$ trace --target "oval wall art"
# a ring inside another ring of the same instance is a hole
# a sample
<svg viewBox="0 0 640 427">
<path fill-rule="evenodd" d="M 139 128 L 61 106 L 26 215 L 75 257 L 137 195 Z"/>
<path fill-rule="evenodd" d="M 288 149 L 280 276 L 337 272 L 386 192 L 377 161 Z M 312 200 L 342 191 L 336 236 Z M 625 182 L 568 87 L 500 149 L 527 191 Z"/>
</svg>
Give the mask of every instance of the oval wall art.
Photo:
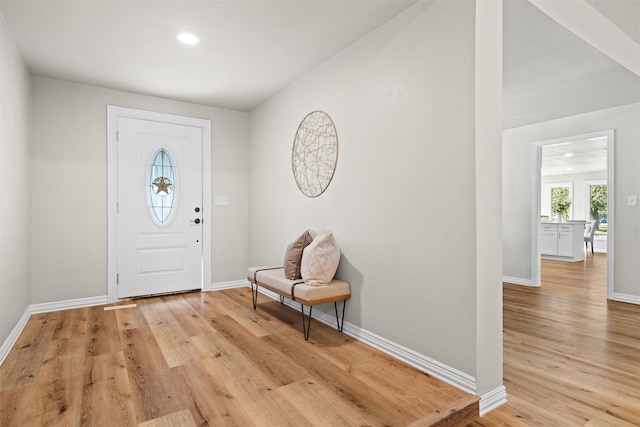
<svg viewBox="0 0 640 427">
<path fill-rule="evenodd" d="M 322 194 L 330 184 L 336 168 L 338 153 L 338 140 L 336 128 L 330 116 L 322 111 L 313 111 L 306 116 L 299 125 L 294 139 L 292 151 L 292 169 L 296 183 L 301 192 L 309 197 L 316 197 Z"/>
</svg>

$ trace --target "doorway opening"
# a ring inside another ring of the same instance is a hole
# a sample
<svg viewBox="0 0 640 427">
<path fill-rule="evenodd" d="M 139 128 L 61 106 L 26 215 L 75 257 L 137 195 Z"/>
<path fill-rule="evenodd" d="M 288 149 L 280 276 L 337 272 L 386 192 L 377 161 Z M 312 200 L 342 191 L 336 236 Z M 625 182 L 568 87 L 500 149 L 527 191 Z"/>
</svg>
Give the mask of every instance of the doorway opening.
<svg viewBox="0 0 640 427">
<path fill-rule="evenodd" d="M 608 300 L 613 298 L 614 220 L 613 210 L 614 178 L 614 130 L 603 131 L 537 142 L 533 144 L 533 175 L 532 226 L 531 230 L 532 254 L 531 265 L 533 286 L 541 286 L 541 246 L 545 241 L 541 235 L 541 231 L 545 223 L 559 221 L 593 221 L 592 217 L 596 215 L 596 227 L 601 230 L 606 229 L 605 233 L 600 233 L 598 241 L 599 252 L 606 252 L 607 265 L 606 284 Z M 589 162 L 597 161 L 596 157 L 606 159 L 606 169 L 600 179 L 588 179 L 594 175 L 587 172 L 595 166 Z M 565 161 L 543 161 L 543 151 L 561 153 Z M 566 159 L 576 155 L 574 151 L 584 158 L 573 163 L 580 165 L 573 170 L 566 170 L 575 166 L 567 165 Z M 576 187 L 575 182 L 579 182 L 586 189 L 582 192 Z M 553 192 L 555 188 L 567 189 L 560 191 Z M 596 156 L 594 150 L 599 150 Z"/>
</svg>

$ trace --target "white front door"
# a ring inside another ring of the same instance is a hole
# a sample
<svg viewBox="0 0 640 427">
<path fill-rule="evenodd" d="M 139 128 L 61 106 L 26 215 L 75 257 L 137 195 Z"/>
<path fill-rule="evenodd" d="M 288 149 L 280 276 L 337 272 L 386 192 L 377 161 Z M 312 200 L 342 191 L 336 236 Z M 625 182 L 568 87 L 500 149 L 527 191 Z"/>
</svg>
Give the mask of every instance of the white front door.
<svg viewBox="0 0 640 427">
<path fill-rule="evenodd" d="M 117 170 L 116 235 L 109 238 L 117 240 L 117 261 L 116 272 L 117 298 L 183 291 L 203 288 L 203 207 L 203 128 L 154 120 L 117 116 L 116 121 Z"/>
</svg>

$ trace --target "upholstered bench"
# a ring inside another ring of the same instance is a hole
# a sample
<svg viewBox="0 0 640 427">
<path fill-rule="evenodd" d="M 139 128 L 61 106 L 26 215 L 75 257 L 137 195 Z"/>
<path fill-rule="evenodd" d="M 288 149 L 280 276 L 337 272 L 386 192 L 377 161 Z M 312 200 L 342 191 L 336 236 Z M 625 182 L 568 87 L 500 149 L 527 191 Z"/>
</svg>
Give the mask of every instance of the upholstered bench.
<svg viewBox="0 0 640 427">
<path fill-rule="evenodd" d="M 346 302 L 351 296 L 349 283 L 345 281 L 334 279 L 327 285 L 307 285 L 303 279 L 293 280 L 285 278 L 284 267 L 278 266 L 266 266 L 264 267 L 252 267 L 248 269 L 248 279 L 251 285 L 253 308 L 256 309 L 257 305 L 259 287 L 265 288 L 279 295 L 282 303 L 285 297 L 300 303 L 303 326 L 303 333 L 305 340 L 308 340 L 313 306 L 325 303 L 334 302 L 337 326 L 338 331 L 342 332 Z M 343 301 L 341 318 L 338 317 L 337 301 Z M 304 305 L 309 307 L 308 320 L 305 320 Z"/>
<path fill-rule="evenodd" d="M 258 291 L 259 287 L 265 288 L 279 295 L 281 304 L 287 298 L 300 303 L 303 325 L 304 338 L 308 341 L 313 306 L 325 303 L 333 302 L 336 314 L 337 329 L 341 332 L 343 328 L 346 300 L 350 298 L 350 283 L 335 278 L 341 256 L 341 252 L 332 232 L 327 231 L 314 236 L 307 230 L 293 242 L 288 245 L 285 251 L 284 266 L 250 267 L 247 276 L 251 284 L 253 305 L 254 311 L 257 307 Z M 342 318 L 338 317 L 337 301 L 343 301 Z M 309 306 L 308 320 L 305 320 L 304 305 Z"/>
</svg>

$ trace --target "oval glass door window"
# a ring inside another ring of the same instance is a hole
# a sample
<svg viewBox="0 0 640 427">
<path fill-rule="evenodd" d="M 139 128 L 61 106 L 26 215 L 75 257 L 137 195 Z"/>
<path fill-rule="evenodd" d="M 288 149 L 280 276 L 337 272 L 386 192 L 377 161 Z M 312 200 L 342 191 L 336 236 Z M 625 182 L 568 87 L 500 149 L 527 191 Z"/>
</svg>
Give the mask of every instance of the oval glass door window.
<svg viewBox="0 0 640 427">
<path fill-rule="evenodd" d="M 160 147 L 151 157 L 147 177 L 146 191 L 148 204 L 151 217 L 156 224 L 160 226 L 164 226 L 168 224 L 172 218 L 176 204 L 178 188 L 177 183 L 177 173 L 175 163 L 171 154 L 166 148 Z"/>
</svg>

